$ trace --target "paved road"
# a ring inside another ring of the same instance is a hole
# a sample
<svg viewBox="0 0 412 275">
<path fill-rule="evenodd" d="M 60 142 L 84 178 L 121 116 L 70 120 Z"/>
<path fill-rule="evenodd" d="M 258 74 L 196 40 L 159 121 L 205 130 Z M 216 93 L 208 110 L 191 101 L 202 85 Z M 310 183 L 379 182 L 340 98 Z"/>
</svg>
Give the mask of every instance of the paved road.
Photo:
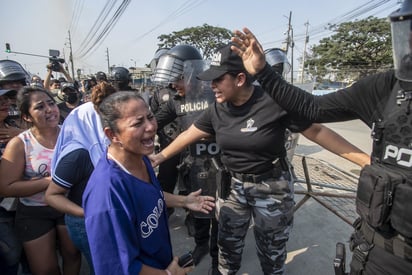
<svg viewBox="0 0 412 275">
<path fill-rule="evenodd" d="M 295 275 L 304 275 L 334 274 L 332 265 L 337 241 L 346 243 L 352 231 L 352 227 L 314 200 L 309 198 L 295 214 L 294 228 L 287 245 L 288 255 L 286 266 L 286 274 Z M 322 160 L 343 171 L 354 174 L 359 174 L 359 167 L 325 150 L 301 136 L 298 141 L 297 154 Z M 367 153 L 371 151 L 370 130 L 361 121 L 352 121 L 343 123 L 331 123 L 326 125 L 340 134 Z M 187 236 L 186 229 L 183 225 L 184 215 L 183 211 L 179 210 L 170 218 L 171 231 L 174 253 L 180 255 L 194 247 L 193 239 Z M 238 274 L 262 274 L 256 255 L 254 243 L 253 231 L 249 230 L 243 255 L 242 267 Z M 206 257 L 195 269 L 191 274 L 202 275 L 208 274 L 210 266 L 210 257 Z M 301 199 L 303 195 L 296 195 L 296 202 Z M 347 261 L 350 261 L 350 254 L 347 249 Z M 303 187 L 297 185 L 296 189 Z"/>
</svg>

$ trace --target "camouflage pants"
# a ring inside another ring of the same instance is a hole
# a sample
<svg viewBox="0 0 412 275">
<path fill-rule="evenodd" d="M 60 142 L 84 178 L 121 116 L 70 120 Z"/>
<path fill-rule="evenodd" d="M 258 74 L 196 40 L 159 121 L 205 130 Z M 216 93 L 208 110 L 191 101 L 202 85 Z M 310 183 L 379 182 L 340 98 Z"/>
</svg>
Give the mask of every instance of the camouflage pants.
<svg viewBox="0 0 412 275">
<path fill-rule="evenodd" d="M 293 195 L 293 184 L 290 178 L 289 172 L 282 172 L 282 175 L 276 179 L 267 179 L 260 183 L 242 182 L 237 179 L 232 177 L 231 182 L 231 191 L 230 195 L 221 205 L 219 211 L 219 232 L 218 236 L 219 254 L 219 271 L 223 274 L 235 274 L 240 268 L 244 242 L 252 217 L 254 222 L 254 232 L 258 256 L 260 261 L 261 267 L 264 274 L 283 274 L 286 257 L 286 243 L 289 237 L 293 222 L 293 208 L 294 204 Z"/>
</svg>

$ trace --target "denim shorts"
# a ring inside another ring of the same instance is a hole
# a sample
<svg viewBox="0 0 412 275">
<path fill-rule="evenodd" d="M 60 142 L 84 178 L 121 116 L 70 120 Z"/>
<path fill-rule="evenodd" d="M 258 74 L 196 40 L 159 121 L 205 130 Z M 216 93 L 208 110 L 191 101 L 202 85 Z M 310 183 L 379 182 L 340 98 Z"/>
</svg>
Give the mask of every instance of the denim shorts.
<svg viewBox="0 0 412 275">
<path fill-rule="evenodd" d="M 65 219 L 66 224 L 70 237 L 77 249 L 81 251 L 85 257 L 89 265 L 90 274 L 94 274 L 93 269 L 92 259 L 85 226 L 85 221 L 83 217 L 79 217 L 66 214 Z"/>
</svg>

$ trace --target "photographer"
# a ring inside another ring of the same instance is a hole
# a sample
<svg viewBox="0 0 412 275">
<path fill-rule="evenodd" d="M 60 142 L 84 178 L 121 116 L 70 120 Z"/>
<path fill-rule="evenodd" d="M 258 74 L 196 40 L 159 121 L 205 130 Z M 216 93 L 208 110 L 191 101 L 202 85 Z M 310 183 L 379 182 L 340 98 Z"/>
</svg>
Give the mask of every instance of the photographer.
<svg viewBox="0 0 412 275">
<path fill-rule="evenodd" d="M 53 71 L 56 72 L 62 73 L 65 77 L 67 80 L 67 82 L 69 82 L 73 83 L 73 80 L 69 73 L 65 70 L 63 64 L 58 61 L 52 61 L 46 66 L 47 68 L 47 73 L 44 82 L 44 88 L 49 91 L 54 92 L 51 90 L 56 89 L 56 87 L 52 87 L 52 83 L 53 84 L 57 81 L 51 81 Z"/>
</svg>

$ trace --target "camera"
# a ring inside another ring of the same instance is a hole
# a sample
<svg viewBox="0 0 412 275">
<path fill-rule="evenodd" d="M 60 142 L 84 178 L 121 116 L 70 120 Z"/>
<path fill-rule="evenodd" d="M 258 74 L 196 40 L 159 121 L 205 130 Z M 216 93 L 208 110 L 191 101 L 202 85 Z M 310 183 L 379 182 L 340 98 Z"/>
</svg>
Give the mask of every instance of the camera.
<svg viewBox="0 0 412 275">
<path fill-rule="evenodd" d="M 179 261 L 178 262 L 179 266 L 183 268 L 186 267 L 193 266 L 194 264 L 193 257 L 191 252 L 188 252 L 183 255 L 179 257 Z"/>
<path fill-rule="evenodd" d="M 47 65 L 47 68 L 51 70 L 56 72 L 60 72 L 60 65 L 59 63 L 63 64 L 66 61 L 62 58 L 59 58 L 60 52 L 57 50 L 49 49 L 49 60 L 50 64 Z"/>
<path fill-rule="evenodd" d="M 51 57 L 49 59 L 50 63 L 51 64 L 47 65 L 48 70 L 49 69 L 56 72 L 60 72 L 61 68 L 59 63 L 63 63 L 62 64 L 66 61 L 64 59 L 55 57 Z"/>
</svg>

